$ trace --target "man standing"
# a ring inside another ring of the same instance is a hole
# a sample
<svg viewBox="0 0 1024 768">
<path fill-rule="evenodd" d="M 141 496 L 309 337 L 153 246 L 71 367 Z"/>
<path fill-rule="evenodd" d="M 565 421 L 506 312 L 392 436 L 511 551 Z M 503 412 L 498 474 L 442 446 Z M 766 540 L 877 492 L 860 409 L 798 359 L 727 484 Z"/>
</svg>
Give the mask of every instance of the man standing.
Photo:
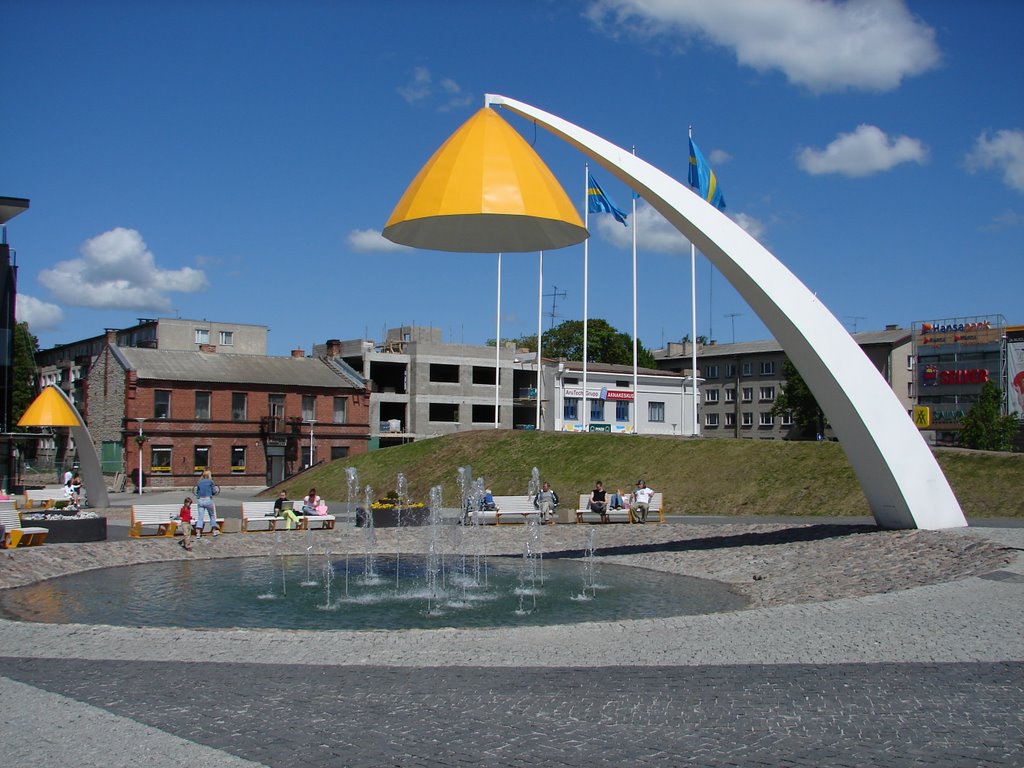
<svg viewBox="0 0 1024 768">
<path fill-rule="evenodd" d="M 542 523 L 553 523 L 555 510 L 559 502 L 556 492 L 552 490 L 548 482 L 544 482 L 541 491 L 534 497 L 534 507 L 540 511 Z"/>
<path fill-rule="evenodd" d="M 650 504 L 655 492 L 651 489 L 647 487 L 645 481 L 641 479 L 636 484 L 637 488 L 633 495 L 633 502 L 631 508 L 631 516 L 634 522 L 645 523 L 647 516 Z"/>
</svg>

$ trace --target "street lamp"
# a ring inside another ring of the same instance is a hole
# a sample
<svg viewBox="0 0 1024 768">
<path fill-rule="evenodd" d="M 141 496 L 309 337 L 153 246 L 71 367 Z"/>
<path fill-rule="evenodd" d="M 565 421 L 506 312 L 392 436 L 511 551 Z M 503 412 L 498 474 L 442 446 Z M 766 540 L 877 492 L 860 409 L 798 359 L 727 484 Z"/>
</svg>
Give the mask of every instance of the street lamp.
<svg viewBox="0 0 1024 768">
<path fill-rule="evenodd" d="M 137 438 L 138 448 L 138 487 L 137 485 L 138 494 L 141 496 L 143 492 L 143 445 L 145 441 L 143 431 L 143 424 L 146 418 L 142 417 L 136 417 L 135 419 L 138 423 L 138 434 Z"/>
<path fill-rule="evenodd" d="M 310 437 L 309 460 L 309 467 L 312 467 L 314 462 L 314 448 L 315 444 L 314 429 L 315 420 L 306 420 L 310 428 Z"/>
</svg>

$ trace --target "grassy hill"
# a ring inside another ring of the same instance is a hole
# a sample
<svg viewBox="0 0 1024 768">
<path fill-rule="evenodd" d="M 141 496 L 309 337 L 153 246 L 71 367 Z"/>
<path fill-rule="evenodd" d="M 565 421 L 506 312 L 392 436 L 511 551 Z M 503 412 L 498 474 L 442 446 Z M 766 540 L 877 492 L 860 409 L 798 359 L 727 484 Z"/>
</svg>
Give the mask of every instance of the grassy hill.
<svg viewBox="0 0 1024 768">
<path fill-rule="evenodd" d="M 431 486 L 442 485 L 446 505 L 458 506 L 457 468 L 469 464 L 474 477 L 482 476 L 496 495 L 524 494 L 534 466 L 566 501 L 593 488 L 594 479 L 602 479 L 607 489 L 630 489 L 640 477 L 652 487 L 664 493 L 669 514 L 758 515 L 870 515 L 866 500 L 839 443 L 828 443 L 717 439 L 685 440 L 668 437 L 627 437 L 603 434 L 573 434 L 527 431 L 481 430 L 416 442 L 318 466 L 279 486 L 293 498 L 301 498 L 312 485 L 328 500 L 347 500 L 347 466 L 358 469 L 360 486 L 371 485 L 375 499 L 395 489 L 398 472 L 404 473 L 413 500 L 426 501 Z M 1024 517 L 1024 455 L 940 449 L 937 458 L 968 517 Z"/>
</svg>

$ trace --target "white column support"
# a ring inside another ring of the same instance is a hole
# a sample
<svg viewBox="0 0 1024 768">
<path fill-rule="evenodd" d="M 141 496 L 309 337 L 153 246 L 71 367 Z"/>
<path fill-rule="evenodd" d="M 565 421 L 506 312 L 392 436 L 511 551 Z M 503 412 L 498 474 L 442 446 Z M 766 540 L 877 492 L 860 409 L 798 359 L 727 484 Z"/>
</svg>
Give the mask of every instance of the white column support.
<svg viewBox="0 0 1024 768">
<path fill-rule="evenodd" d="M 808 384 L 828 418 L 858 478 L 876 522 L 882 527 L 936 529 L 966 526 L 966 519 L 932 452 L 886 381 L 835 317 L 800 280 L 773 255 L 731 219 L 667 174 L 627 151 L 563 119 L 507 97 L 489 94 L 485 103 L 507 109 L 537 123 L 590 157 L 642 196 L 701 251 L 730 282 L 776 338 Z"/>
</svg>

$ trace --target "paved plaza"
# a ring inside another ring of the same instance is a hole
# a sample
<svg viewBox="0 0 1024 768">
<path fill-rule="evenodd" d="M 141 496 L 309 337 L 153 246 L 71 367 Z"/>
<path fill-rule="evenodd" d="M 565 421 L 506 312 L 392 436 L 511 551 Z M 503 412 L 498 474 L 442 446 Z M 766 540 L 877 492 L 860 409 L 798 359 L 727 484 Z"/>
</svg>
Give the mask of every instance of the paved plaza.
<svg viewBox="0 0 1024 768">
<path fill-rule="evenodd" d="M 750 609 L 710 615 L 505 629 L 375 631 L 209 630 L 52 624 L 0 620 L 0 732 L 4 766 L 408 766 L 839 765 L 947 766 L 1024 765 L 1024 528 L 990 527 L 953 531 L 878 531 L 868 524 L 806 521 L 714 524 L 704 521 L 658 526 L 555 526 L 545 529 L 544 550 L 552 556 L 577 554 L 592 529 L 605 561 L 719 579 L 750 599 Z M 267 553 L 272 536 L 235 534 L 198 542 L 191 557 L 166 539 L 41 547 L 1 553 L 0 586 L 14 586 L 71 570 L 183 558 L 235 557 Z M 480 530 L 494 555 L 521 551 L 522 527 Z M 360 551 L 360 530 L 325 532 L 333 552 Z M 406 551 L 423 550 L 423 535 L 407 529 L 400 540 Z M 380 529 L 377 544 L 383 553 L 399 544 L 393 532 Z M 307 538 L 297 534 L 284 546 L 299 554 Z M 119 514 L 112 510 L 112 539 L 119 539 Z"/>
</svg>

